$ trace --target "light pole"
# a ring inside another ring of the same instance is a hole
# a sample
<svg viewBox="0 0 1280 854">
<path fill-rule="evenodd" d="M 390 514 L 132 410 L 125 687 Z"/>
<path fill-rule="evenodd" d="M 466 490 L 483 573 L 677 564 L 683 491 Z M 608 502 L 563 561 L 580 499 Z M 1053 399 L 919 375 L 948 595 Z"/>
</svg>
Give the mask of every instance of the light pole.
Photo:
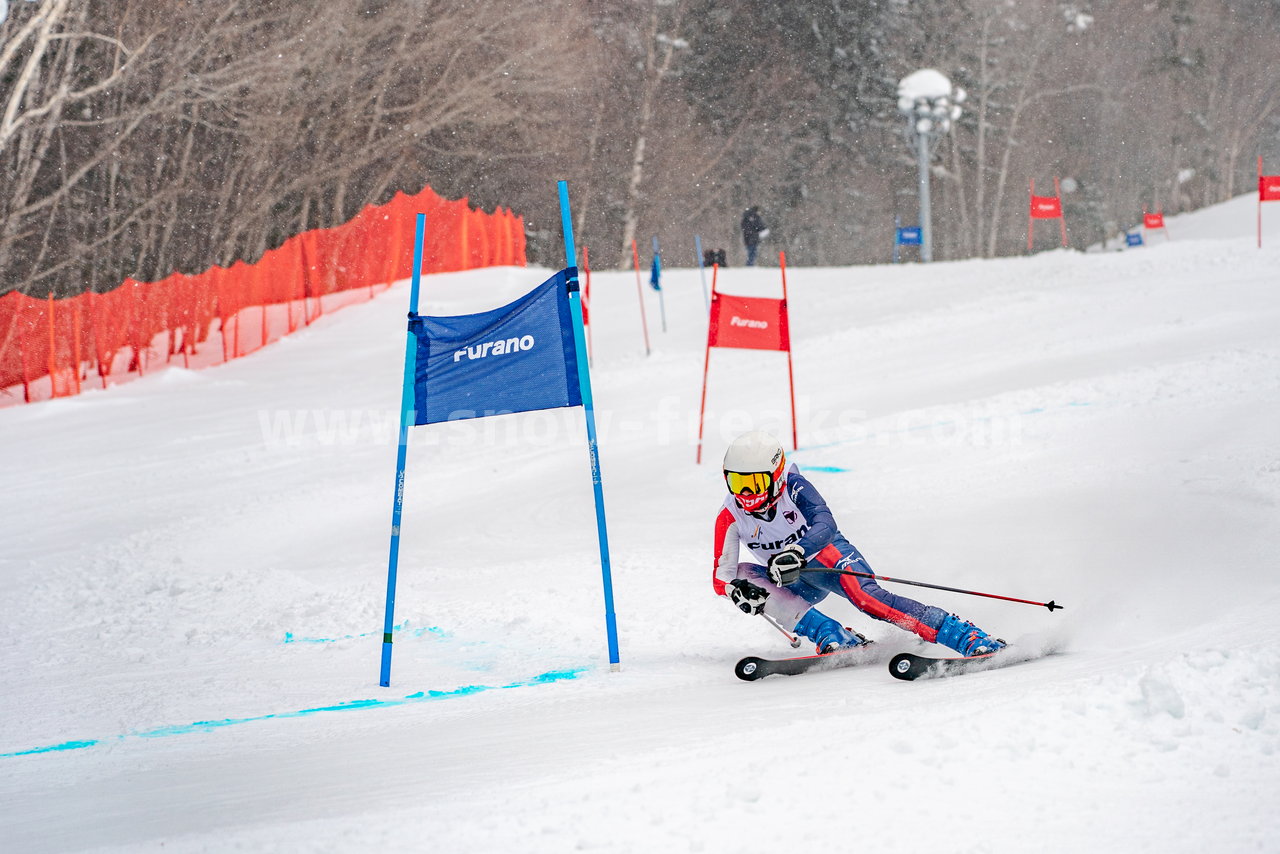
<svg viewBox="0 0 1280 854">
<path fill-rule="evenodd" d="M 921 69 L 900 81 L 898 89 L 898 110 L 907 118 L 906 135 L 909 143 L 917 153 L 921 234 L 922 238 L 921 257 L 924 262 L 932 261 L 932 238 L 930 198 L 929 165 L 938 142 L 950 130 L 952 123 L 962 115 L 960 105 L 965 99 L 964 89 L 954 88 L 947 77 L 934 69 Z"/>
</svg>

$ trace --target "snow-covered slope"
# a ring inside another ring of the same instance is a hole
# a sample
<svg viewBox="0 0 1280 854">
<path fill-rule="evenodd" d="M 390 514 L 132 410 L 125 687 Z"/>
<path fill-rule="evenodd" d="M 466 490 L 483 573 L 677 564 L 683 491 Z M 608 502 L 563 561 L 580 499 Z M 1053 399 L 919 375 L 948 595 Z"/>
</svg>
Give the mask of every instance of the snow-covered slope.
<svg viewBox="0 0 1280 854">
<path fill-rule="evenodd" d="M 941 264 L 789 270 L 800 447 L 793 455 L 830 501 L 845 532 L 881 574 L 1065 604 L 1065 612 L 905 587 L 899 591 L 954 610 L 1013 642 L 1057 654 L 1003 670 L 912 685 L 892 680 L 882 666 L 746 684 L 731 675 L 738 656 L 789 654 L 783 637 L 711 595 L 710 525 L 723 493 L 717 462 L 731 436 L 750 427 L 789 433 L 785 356 L 744 351 L 713 351 L 704 465 L 693 464 L 706 322 L 698 271 L 667 269 L 663 302 L 645 287 L 653 355 L 645 358 L 632 273 L 592 275 L 594 374 L 623 670 L 608 672 L 591 492 L 580 409 L 418 428 L 410 451 L 392 688 L 376 686 L 407 286 L 332 316 L 254 356 L 204 371 L 169 370 L 111 390 L 0 411 L 5 497 L 0 529 L 0 847 L 7 851 L 798 851 L 1274 851 L 1280 826 L 1280 653 L 1276 649 L 1280 476 L 1280 222 L 1257 250 L 1251 197 L 1168 222 L 1174 240 L 1134 251 Z M 451 314 L 496 306 L 537 284 L 545 271 L 504 269 L 429 278 L 425 311 Z M 826 610 L 887 645 L 908 648 L 913 637 L 831 600 Z M 723 270 L 722 291 L 776 295 L 777 268 Z"/>
</svg>

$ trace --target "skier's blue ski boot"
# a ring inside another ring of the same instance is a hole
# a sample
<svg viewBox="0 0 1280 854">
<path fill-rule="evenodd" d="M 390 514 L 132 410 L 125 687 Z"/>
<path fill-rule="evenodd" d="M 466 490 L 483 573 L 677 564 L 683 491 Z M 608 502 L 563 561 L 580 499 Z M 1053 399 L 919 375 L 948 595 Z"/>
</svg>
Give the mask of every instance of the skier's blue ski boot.
<svg viewBox="0 0 1280 854">
<path fill-rule="evenodd" d="M 815 608 L 811 608 L 794 627 L 795 633 L 814 642 L 819 654 L 825 654 L 840 649 L 848 649 L 868 643 L 864 636 L 840 625 L 837 621 L 821 613 Z"/>
<path fill-rule="evenodd" d="M 962 620 L 954 615 L 947 615 L 938 629 L 936 642 L 954 650 L 964 657 L 970 657 L 992 653 L 1004 648 L 1006 644 L 1003 640 L 992 637 L 970 622 Z"/>
</svg>

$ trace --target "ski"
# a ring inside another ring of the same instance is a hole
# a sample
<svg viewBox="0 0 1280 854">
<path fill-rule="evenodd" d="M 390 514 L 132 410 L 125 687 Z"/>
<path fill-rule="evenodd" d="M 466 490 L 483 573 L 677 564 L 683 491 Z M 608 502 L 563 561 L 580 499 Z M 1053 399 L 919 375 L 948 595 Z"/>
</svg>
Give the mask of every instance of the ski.
<svg viewBox="0 0 1280 854">
<path fill-rule="evenodd" d="M 1028 659 L 1009 655 L 1005 648 L 992 653 L 968 657 L 952 657 L 944 658 L 923 656 L 908 652 L 898 654 L 890 660 L 889 669 L 892 676 L 901 680 L 912 681 L 922 678 L 935 678 L 956 675 L 968 672 L 987 670 Z"/>
<path fill-rule="evenodd" d="M 745 681 L 753 681 L 774 675 L 793 675 L 872 663 L 878 660 L 874 650 L 867 650 L 874 645 L 869 642 L 852 648 L 838 650 L 827 654 L 781 659 L 769 659 L 752 656 L 743 658 L 736 664 L 734 672 L 737 677 Z"/>
</svg>

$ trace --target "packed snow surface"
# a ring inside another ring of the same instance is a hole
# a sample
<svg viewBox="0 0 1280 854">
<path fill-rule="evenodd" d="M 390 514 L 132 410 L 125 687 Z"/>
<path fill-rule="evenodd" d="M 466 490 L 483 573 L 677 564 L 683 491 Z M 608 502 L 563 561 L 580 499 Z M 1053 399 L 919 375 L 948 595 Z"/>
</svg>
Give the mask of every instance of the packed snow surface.
<svg viewBox="0 0 1280 854">
<path fill-rule="evenodd" d="M 0 534 L 0 848 L 7 852 L 653 852 L 1179 852 L 1280 850 L 1280 576 L 1276 563 L 1280 524 L 1280 210 L 1260 251 L 1253 236 L 1255 196 L 1170 221 L 1142 250 L 937 264 L 788 270 L 799 446 L 791 456 L 829 500 L 844 531 L 882 575 L 1066 605 L 1063 611 L 886 583 L 888 588 L 952 610 L 1039 657 L 1017 666 L 928 682 L 900 683 L 880 665 L 744 684 L 731 671 L 739 656 L 793 654 L 781 634 L 711 594 L 711 524 L 724 494 L 718 459 L 738 431 L 770 428 L 791 445 L 786 356 L 777 352 L 712 351 L 703 464 L 695 465 L 706 321 L 702 276 L 668 253 L 661 295 L 643 285 L 653 354 L 646 358 L 633 272 L 592 274 L 593 377 L 623 669 L 609 672 L 592 491 L 581 408 L 416 428 L 409 452 L 392 687 L 377 686 L 408 288 L 406 282 L 242 360 L 200 371 L 162 370 L 118 387 L 0 411 L 4 503 Z M 549 271 L 507 268 L 427 278 L 423 312 L 448 315 L 496 307 L 534 287 Z M 892 650 L 917 648 L 915 637 L 831 599 L 823 609 Z M 778 268 L 720 270 L 718 288 L 745 295 L 779 295 Z"/>
</svg>

